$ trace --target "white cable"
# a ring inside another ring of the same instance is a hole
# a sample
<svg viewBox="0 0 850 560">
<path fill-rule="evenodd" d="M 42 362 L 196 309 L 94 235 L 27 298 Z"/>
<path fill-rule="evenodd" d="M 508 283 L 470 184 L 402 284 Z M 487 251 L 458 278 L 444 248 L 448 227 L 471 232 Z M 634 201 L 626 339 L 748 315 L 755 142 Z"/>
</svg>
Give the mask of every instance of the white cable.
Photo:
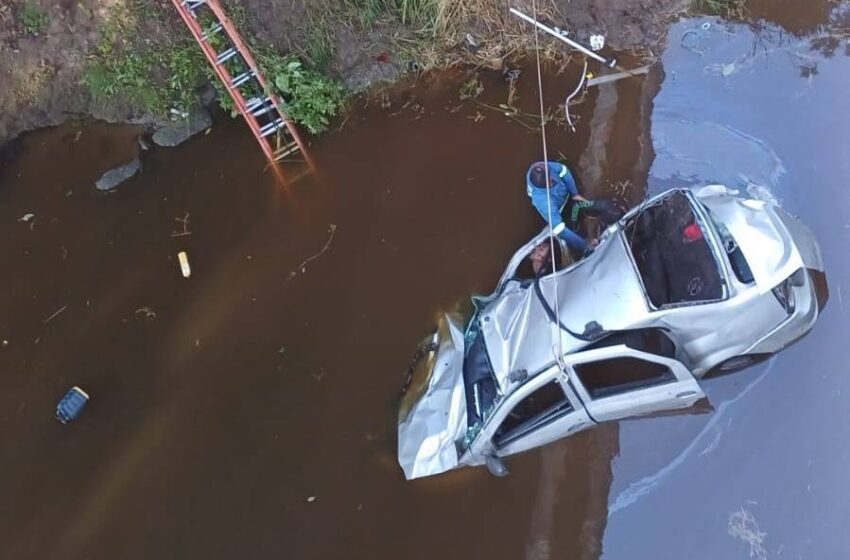
<svg viewBox="0 0 850 560">
<path fill-rule="evenodd" d="M 564 373 L 563 360 L 562 334 L 560 328 L 560 320 L 557 275 L 556 253 L 554 248 L 555 236 L 552 230 L 552 210 L 548 155 L 546 136 L 546 124 L 542 85 L 542 75 L 539 51 L 539 33 L 536 25 L 534 31 L 537 75 L 541 123 L 541 130 L 543 150 L 545 180 L 547 196 L 547 209 L 549 229 L 550 253 L 552 264 L 552 275 L 554 291 L 554 301 L 555 321 L 553 326 L 557 339 L 557 353 L 556 360 Z M 534 21 L 537 19 L 537 0 L 533 0 L 532 4 Z M 555 347 L 553 343 L 553 352 Z"/>
<path fill-rule="evenodd" d="M 569 107 L 572 99 L 577 95 L 584 85 L 586 80 L 588 65 L 587 59 L 585 59 L 579 82 L 573 92 L 569 94 L 565 101 L 564 106 L 567 123 L 572 132 L 576 131 L 575 127 L 572 121 Z"/>
</svg>

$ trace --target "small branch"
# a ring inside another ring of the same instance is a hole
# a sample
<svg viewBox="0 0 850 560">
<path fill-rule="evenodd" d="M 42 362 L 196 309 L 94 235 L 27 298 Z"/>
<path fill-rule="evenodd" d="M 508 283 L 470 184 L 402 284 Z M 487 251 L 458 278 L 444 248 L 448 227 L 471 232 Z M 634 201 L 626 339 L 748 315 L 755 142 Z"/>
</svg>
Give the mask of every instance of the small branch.
<svg viewBox="0 0 850 560">
<path fill-rule="evenodd" d="M 67 309 L 67 306 L 63 306 L 43 321 L 43 324 L 46 324 L 60 314 L 65 310 Z"/>
<path fill-rule="evenodd" d="M 181 218 L 175 218 L 175 221 L 181 223 L 182 227 L 182 231 L 178 232 L 174 231 L 171 233 L 171 237 L 178 237 L 191 235 L 191 233 L 188 229 L 189 216 L 190 216 L 189 212 L 184 211 L 184 216 Z"/>
<path fill-rule="evenodd" d="M 301 263 L 296 269 L 292 271 L 287 279 L 287 282 L 291 281 L 299 272 L 303 274 L 306 270 L 307 264 L 318 258 L 328 251 L 335 235 L 337 227 L 335 224 L 330 224 L 329 229 L 329 236 L 323 248 L 317 253 L 313 255 Z"/>
</svg>

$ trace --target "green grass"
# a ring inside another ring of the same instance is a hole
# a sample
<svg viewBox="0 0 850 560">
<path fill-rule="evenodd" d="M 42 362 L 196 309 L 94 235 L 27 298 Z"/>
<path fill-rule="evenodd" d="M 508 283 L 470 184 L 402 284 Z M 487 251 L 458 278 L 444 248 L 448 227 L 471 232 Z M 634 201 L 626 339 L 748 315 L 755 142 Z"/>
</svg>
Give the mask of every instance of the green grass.
<svg viewBox="0 0 850 560">
<path fill-rule="evenodd" d="M 83 80 L 95 101 L 99 103 L 106 103 L 119 98 L 128 100 L 134 107 L 151 113 L 161 118 L 168 118 L 173 110 L 181 113 L 189 113 L 198 101 L 197 89 L 213 74 L 206 60 L 194 41 L 187 39 L 177 45 L 150 45 L 138 36 L 138 18 L 149 18 L 157 15 L 140 11 L 147 9 L 146 5 L 130 3 L 125 5 L 118 4 L 113 7 L 102 29 L 101 39 L 92 58 L 83 74 Z"/>
<path fill-rule="evenodd" d="M 420 30 L 433 29 L 436 25 L 441 5 L 452 0 L 344 0 L 351 12 L 357 15 L 360 23 L 366 26 L 370 26 L 383 17 L 394 17 L 404 24 Z"/>
<path fill-rule="evenodd" d="M 332 27 L 333 24 L 325 17 L 316 15 L 311 12 L 308 23 L 306 44 L 304 51 L 304 57 L 311 67 L 321 72 L 326 72 L 335 53 L 336 41 Z"/>
<path fill-rule="evenodd" d="M 363 27 L 370 27 L 383 17 L 388 16 L 388 11 L 386 8 L 386 0 L 344 0 L 345 4 Z"/>
<path fill-rule="evenodd" d="M 102 29 L 102 38 L 83 76 L 84 82 L 95 101 L 102 104 L 127 99 L 133 107 L 163 118 L 170 118 L 174 112 L 188 113 L 198 104 L 198 87 L 211 82 L 217 90 L 219 104 L 233 115 L 235 109 L 232 99 L 218 80 L 199 47 L 188 36 L 178 44 L 150 44 L 138 36 L 138 22 L 143 16 L 131 5 L 114 8 Z M 254 53 L 270 84 L 285 99 L 284 110 L 298 123 L 314 134 L 327 130 L 331 119 L 342 109 L 345 97 L 342 85 L 322 73 L 333 56 L 333 37 L 321 19 L 316 19 L 311 37 L 309 67 L 295 56 L 285 56 L 270 48 L 254 48 Z M 236 56 L 223 64 L 232 75 L 237 75 L 247 69 Z M 216 48 L 223 49 L 223 35 L 211 35 L 210 43 Z M 202 21 L 202 27 L 208 28 L 212 22 Z M 266 92 L 258 91 L 247 95 L 260 95 Z"/>
<path fill-rule="evenodd" d="M 49 23 L 48 15 L 42 11 L 36 3 L 31 0 L 27 0 L 19 7 L 20 11 L 19 16 L 21 24 L 25 33 L 35 36 L 39 35 Z"/>
<path fill-rule="evenodd" d="M 727 18 L 739 18 L 744 16 L 746 12 L 746 8 L 747 0 L 693 0 L 692 7 L 699 12 L 711 15 L 716 15 Z"/>
</svg>

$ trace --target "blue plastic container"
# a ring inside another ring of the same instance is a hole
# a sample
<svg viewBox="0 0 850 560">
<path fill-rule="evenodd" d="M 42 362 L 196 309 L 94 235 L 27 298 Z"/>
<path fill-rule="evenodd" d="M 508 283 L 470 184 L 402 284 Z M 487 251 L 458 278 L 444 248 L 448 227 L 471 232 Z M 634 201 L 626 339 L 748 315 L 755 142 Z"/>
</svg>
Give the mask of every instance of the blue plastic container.
<svg viewBox="0 0 850 560">
<path fill-rule="evenodd" d="M 89 399 L 88 394 L 79 387 L 75 386 L 66 393 L 57 406 L 56 413 L 56 418 L 64 424 L 76 419 L 81 413 L 85 407 Z"/>
</svg>

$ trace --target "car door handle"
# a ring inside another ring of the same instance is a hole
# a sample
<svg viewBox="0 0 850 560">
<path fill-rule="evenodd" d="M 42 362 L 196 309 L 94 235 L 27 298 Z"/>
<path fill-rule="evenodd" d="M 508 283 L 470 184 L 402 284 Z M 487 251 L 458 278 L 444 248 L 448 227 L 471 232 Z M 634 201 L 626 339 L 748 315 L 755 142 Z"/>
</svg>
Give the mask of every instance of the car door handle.
<svg viewBox="0 0 850 560">
<path fill-rule="evenodd" d="M 684 392 L 677 394 L 676 397 L 678 399 L 682 399 L 686 398 L 691 397 L 697 394 L 697 392 L 695 391 L 684 391 Z"/>
<path fill-rule="evenodd" d="M 568 428 L 568 433 L 573 433 L 571 432 L 575 431 L 584 426 L 584 422 L 580 422 L 578 423 L 573 425 Z"/>
</svg>

